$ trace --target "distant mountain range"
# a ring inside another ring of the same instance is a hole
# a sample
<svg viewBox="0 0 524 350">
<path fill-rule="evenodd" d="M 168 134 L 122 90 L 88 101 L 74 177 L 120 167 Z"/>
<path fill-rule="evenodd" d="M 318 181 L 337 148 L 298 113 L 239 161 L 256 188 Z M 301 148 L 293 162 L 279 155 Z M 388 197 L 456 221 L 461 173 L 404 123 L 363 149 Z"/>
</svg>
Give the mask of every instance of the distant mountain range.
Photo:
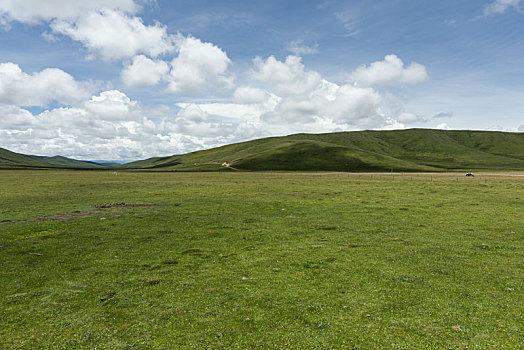
<svg viewBox="0 0 524 350">
<path fill-rule="evenodd" d="M 524 133 L 516 133 L 462 130 L 458 131 L 423 129 L 410 129 L 389 131 L 362 131 L 319 134 L 298 134 L 281 137 L 273 137 L 254 140 L 186 154 L 152 158 L 123 164 L 103 164 L 78 160 L 57 156 L 53 157 L 29 156 L 0 149 L 0 168 L 56 168 L 79 169 L 135 169 L 165 171 L 194 171 L 245 170 L 261 171 L 265 170 L 288 171 L 436 171 L 463 170 L 524 170 Z"/>
</svg>

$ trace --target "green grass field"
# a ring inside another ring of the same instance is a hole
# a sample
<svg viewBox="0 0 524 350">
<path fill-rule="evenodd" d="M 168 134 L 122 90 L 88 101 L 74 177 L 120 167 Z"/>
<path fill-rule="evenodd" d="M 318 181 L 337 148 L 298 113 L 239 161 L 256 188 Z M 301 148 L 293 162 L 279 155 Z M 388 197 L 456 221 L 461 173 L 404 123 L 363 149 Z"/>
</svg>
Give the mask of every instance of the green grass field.
<svg viewBox="0 0 524 350">
<path fill-rule="evenodd" d="M 524 177 L 478 175 L 472 178 L 451 174 L 241 173 L 163 173 L 55 171 L 4 171 L 0 173 L 0 349 L 439 349 L 523 349 L 524 338 Z"/>
</svg>

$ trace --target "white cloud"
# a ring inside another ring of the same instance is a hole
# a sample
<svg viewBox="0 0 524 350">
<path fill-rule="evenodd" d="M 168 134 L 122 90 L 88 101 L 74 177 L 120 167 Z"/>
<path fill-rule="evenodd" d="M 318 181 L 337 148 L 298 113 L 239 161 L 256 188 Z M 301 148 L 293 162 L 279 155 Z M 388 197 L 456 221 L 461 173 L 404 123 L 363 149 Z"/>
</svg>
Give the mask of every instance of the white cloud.
<svg viewBox="0 0 524 350">
<path fill-rule="evenodd" d="M 1 128 L 12 129 L 29 129 L 34 125 L 36 121 L 33 115 L 28 111 L 23 109 L 16 106 L 0 103 L 0 114 L 2 118 Z"/>
<path fill-rule="evenodd" d="M 326 115 L 339 123 L 345 123 L 353 125 L 360 125 L 368 127 L 376 127 L 380 126 L 385 122 L 380 111 L 380 105 L 382 98 L 379 93 L 370 88 L 362 88 L 349 85 L 343 85 L 338 88 L 334 100 L 327 103 L 326 110 Z"/>
<path fill-rule="evenodd" d="M 254 60 L 254 67 L 251 73 L 252 78 L 266 84 L 269 90 L 281 98 L 273 109 L 264 113 L 260 117 L 263 122 L 275 125 L 295 125 L 302 124 L 330 126 L 334 128 L 352 128 L 361 127 L 372 128 L 384 126 L 387 122 L 380 110 L 382 99 L 381 95 L 373 89 L 347 85 L 340 86 L 324 79 L 318 72 L 305 70 L 300 57 L 296 56 L 288 56 L 285 61 L 279 61 L 273 55 L 264 60 L 259 57 Z"/>
<path fill-rule="evenodd" d="M 58 20 L 51 23 L 51 27 L 54 32 L 68 36 L 72 39 L 83 43 L 90 52 L 101 57 L 105 60 L 116 60 L 128 58 L 141 53 L 153 57 L 175 51 L 174 36 L 167 33 L 167 27 L 157 22 L 155 25 L 149 26 L 145 25 L 140 17 L 130 16 L 119 11 L 104 9 L 96 12 L 91 12 L 75 20 Z"/>
<path fill-rule="evenodd" d="M 176 39 L 178 55 L 171 63 L 172 67 L 169 78 L 168 92 L 185 95 L 195 95 L 207 92 L 220 92 L 233 88 L 233 78 L 228 72 L 228 68 L 231 62 L 227 55 L 223 50 L 211 43 L 205 42 L 191 36 L 185 37 L 178 35 Z"/>
<path fill-rule="evenodd" d="M 204 139 L 206 144 L 222 145 L 227 143 L 238 142 L 256 138 L 271 136 L 272 134 L 267 125 L 260 121 L 260 117 L 262 114 L 273 109 L 276 105 L 275 96 L 271 95 L 269 101 L 263 104 L 250 105 L 230 103 L 215 103 L 201 104 L 195 105 L 202 111 L 194 114 L 201 117 L 198 121 L 203 125 L 199 126 L 193 124 L 192 127 L 194 131 L 201 133 L 207 129 L 214 129 L 210 131 L 212 136 L 217 130 L 222 130 L 222 134 L 209 138 L 210 135 L 204 133 L 208 139 Z M 183 109 L 177 117 L 185 117 L 187 108 L 194 108 L 195 104 L 182 103 L 176 104 Z M 185 131 L 187 132 L 187 122 L 184 122 Z M 175 121 L 180 123 L 180 118 Z M 181 129 L 175 129 L 174 130 L 181 131 Z M 194 116 L 191 120 L 195 121 Z"/>
<path fill-rule="evenodd" d="M 88 101 L 76 107 L 59 108 L 48 110 L 36 115 L 18 107 L 0 104 L 0 112 L 3 116 L 0 128 L 0 145 L 14 151 L 30 154 L 53 155 L 58 154 L 84 159 L 107 159 L 122 160 L 143 158 L 160 155 L 182 153 L 207 146 L 197 138 L 172 132 L 161 134 L 161 128 L 146 117 L 146 112 L 137 102 L 132 100 L 120 91 L 113 90 L 103 92 L 93 97 Z M 166 113 L 165 120 L 173 117 Z"/>
<path fill-rule="evenodd" d="M 169 71 L 169 67 L 167 63 L 163 61 L 150 59 L 142 55 L 138 55 L 133 58 L 132 62 L 131 62 L 125 66 L 121 73 L 121 78 L 126 86 L 135 86 L 139 87 L 152 86 L 158 84 L 161 80 L 165 78 Z"/>
<path fill-rule="evenodd" d="M 164 121 L 162 124 L 162 131 L 166 132 L 170 132 L 202 138 L 222 138 L 222 140 L 226 140 L 230 134 L 235 133 L 235 128 L 234 124 L 218 118 L 212 118 L 209 114 L 204 111 L 197 105 L 193 104 L 189 104 L 188 106 L 180 111 L 174 121 Z"/>
<path fill-rule="evenodd" d="M 313 54 L 318 53 L 318 43 L 313 44 L 315 45 L 310 46 L 304 45 L 302 39 L 297 39 L 297 40 L 290 42 L 287 47 L 287 50 L 291 52 L 296 56 L 299 56 Z"/>
<path fill-rule="evenodd" d="M 495 0 L 485 5 L 484 8 L 483 13 L 484 17 L 487 17 L 492 15 L 501 14 L 505 12 L 510 8 L 512 7 L 520 10 L 520 6 L 521 0 Z"/>
<path fill-rule="evenodd" d="M 287 57 L 285 62 L 279 61 L 272 55 L 265 60 L 259 57 L 254 59 L 254 68 L 251 72 L 251 77 L 267 85 L 278 95 L 290 96 L 291 95 L 302 95 L 319 88 L 322 84 L 322 78 L 320 74 L 314 71 L 305 71 L 300 57 L 291 55 Z"/>
<path fill-rule="evenodd" d="M 2 120 L 0 127 L 0 145 L 14 151 L 27 154 L 54 155 L 58 154 L 79 159 L 104 159 L 119 160 L 142 159 L 150 157 L 185 153 L 204 148 L 210 148 L 233 142 L 261 136 L 269 136 L 259 125 L 234 119 L 226 120 L 207 113 L 197 105 L 189 104 L 183 108 L 176 114 L 171 110 L 164 107 L 150 112 L 120 91 L 110 90 L 91 97 L 89 100 L 75 107 L 66 107 L 51 109 L 36 115 L 18 107 L 0 103 L 0 113 Z M 161 119 L 156 123 L 149 119 L 148 114 Z"/>
<path fill-rule="evenodd" d="M 180 110 L 178 114 L 177 113 L 177 117 L 182 119 L 197 122 L 201 122 L 207 120 L 209 116 L 208 113 L 204 112 L 198 105 L 194 104 L 189 104 L 188 106 Z"/>
<path fill-rule="evenodd" d="M 98 11 L 101 9 L 110 9 L 122 11 L 128 13 L 136 13 L 140 8 L 134 0 L 44 0 L 0 0 L 0 21 L 6 23 L 10 21 L 18 21 L 23 23 L 36 24 L 43 21 L 47 22 L 57 19 L 63 19 L 72 20 L 83 16 L 89 12 Z"/>
<path fill-rule="evenodd" d="M 436 128 L 437 129 L 446 130 L 450 130 L 450 128 L 448 124 L 446 123 L 441 123 L 437 125 Z"/>
<path fill-rule="evenodd" d="M 93 96 L 89 101 L 84 104 L 85 110 L 105 120 L 109 121 L 118 120 L 127 121 L 141 119 L 143 116 L 142 112 L 138 105 L 138 102 L 132 100 L 123 93 L 117 90 L 103 91 L 97 96 Z"/>
<path fill-rule="evenodd" d="M 282 98 L 268 92 L 269 97 L 264 103 L 250 104 L 228 103 L 210 103 L 198 104 L 199 107 L 205 112 L 212 115 L 222 117 L 229 120 L 235 119 L 240 122 L 247 121 L 256 123 L 260 121 L 260 116 L 263 114 L 274 110 L 277 105 L 282 101 Z M 187 103 L 178 103 L 177 106 L 181 108 L 185 108 L 191 104 Z"/>
<path fill-rule="evenodd" d="M 8 62 L 9 63 L 0 63 L 0 102 L 14 105 L 25 106 L 46 106 L 49 102 L 54 101 L 65 104 L 70 104 L 86 98 L 90 95 L 92 88 L 91 84 L 78 82 L 70 75 L 60 69 L 50 68 L 31 74 L 25 73 L 17 64 Z"/>
<path fill-rule="evenodd" d="M 168 82 L 167 91 L 178 95 L 193 96 L 211 92 L 220 94 L 234 87 L 234 78 L 228 71 L 231 61 L 223 50 L 212 43 L 202 41 L 191 36 L 186 37 L 180 34 L 174 35 L 168 33 L 166 26 L 158 22 L 147 26 L 140 17 L 134 15 L 140 8 L 136 0 L 82 1 L 77 0 L 67 1 L 50 0 L 47 8 L 39 2 L 28 0 L 35 8 L 7 0 L 0 0 L 0 7 L 3 11 L 3 21 L 17 20 L 26 23 L 35 24 L 41 22 L 48 22 L 51 30 L 43 32 L 44 40 L 56 41 L 65 36 L 83 44 L 89 52 L 88 59 L 99 57 L 106 61 L 132 59 L 126 62 L 121 73 L 121 78 L 125 85 L 142 87 L 155 85 L 163 81 Z M 165 56 L 175 57 L 170 63 L 166 62 Z M 62 4 L 64 12 L 59 11 Z"/>
<path fill-rule="evenodd" d="M 410 124 L 418 122 L 424 122 L 428 121 L 424 118 L 416 114 L 412 113 L 402 113 L 396 118 L 398 122 L 405 124 Z"/>
<path fill-rule="evenodd" d="M 523 124 L 518 127 L 518 131 L 523 132 L 524 132 L 524 124 Z"/>
<path fill-rule="evenodd" d="M 257 104 L 266 102 L 269 98 L 269 94 L 264 90 L 257 88 L 246 86 L 241 86 L 236 89 L 233 95 L 233 101 L 239 104 Z"/>
<path fill-rule="evenodd" d="M 360 85 L 367 86 L 376 86 L 396 84 L 417 84 L 423 82 L 429 78 L 425 67 L 419 63 L 413 62 L 407 67 L 405 69 L 403 61 L 395 55 L 387 55 L 384 60 L 371 63 L 369 66 L 362 65 L 350 74 L 350 79 Z"/>
</svg>

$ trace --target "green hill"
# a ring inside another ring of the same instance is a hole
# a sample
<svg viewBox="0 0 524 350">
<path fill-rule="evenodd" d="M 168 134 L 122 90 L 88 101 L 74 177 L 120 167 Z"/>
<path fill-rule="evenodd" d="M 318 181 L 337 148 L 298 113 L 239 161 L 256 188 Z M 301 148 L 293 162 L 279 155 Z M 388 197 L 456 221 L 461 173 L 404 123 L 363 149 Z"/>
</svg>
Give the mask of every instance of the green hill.
<svg viewBox="0 0 524 350">
<path fill-rule="evenodd" d="M 16 153 L 2 148 L 0 148 L 0 168 L 25 167 L 34 167 L 39 168 L 49 166 L 49 165 L 42 161 L 23 154 Z"/>
<path fill-rule="evenodd" d="M 168 157 L 158 157 L 125 164 L 122 168 L 134 169 L 187 170 L 201 171 L 227 169 L 228 165 L 237 169 L 248 170 L 325 171 L 419 171 L 478 170 L 524 170 L 524 134 L 486 131 L 455 131 L 424 129 L 410 129 L 389 131 L 363 131 L 320 134 L 298 134 L 281 137 L 273 137 L 244 142 L 206 150 Z"/>
<path fill-rule="evenodd" d="M 54 156 L 50 157 L 42 156 L 29 156 L 42 161 L 47 164 L 60 167 L 71 168 L 100 168 L 105 166 L 97 163 L 77 160 L 60 156 Z"/>
<path fill-rule="evenodd" d="M 9 151 L 0 147 L 0 169 L 5 168 L 53 168 L 82 169 L 97 169 L 104 168 L 104 166 L 96 163 L 72 159 L 60 156 L 46 157 L 48 156 L 40 156 L 26 155 Z"/>
<path fill-rule="evenodd" d="M 437 171 L 462 170 L 524 170 L 524 133 L 515 133 L 484 131 L 455 131 L 424 129 L 409 129 L 411 130 L 342 132 L 321 134 L 298 134 L 281 137 L 273 137 L 255 140 L 179 155 L 152 158 L 125 164 L 117 168 L 124 169 L 199 171 L 212 171 L 232 169 L 246 170 L 311 171 Z M 0 148 L 0 168 L 56 168 L 79 169 L 108 169 L 108 165 L 56 156 L 52 157 L 23 155 Z"/>
</svg>

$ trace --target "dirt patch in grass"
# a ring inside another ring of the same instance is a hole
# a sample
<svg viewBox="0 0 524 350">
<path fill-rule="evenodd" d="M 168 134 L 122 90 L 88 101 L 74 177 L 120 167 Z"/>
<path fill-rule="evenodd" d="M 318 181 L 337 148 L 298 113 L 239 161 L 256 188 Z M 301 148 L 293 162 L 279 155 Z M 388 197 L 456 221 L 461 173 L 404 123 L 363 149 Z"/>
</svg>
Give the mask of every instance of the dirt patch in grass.
<svg viewBox="0 0 524 350">
<path fill-rule="evenodd" d="M 95 208 L 111 208 L 130 207 L 147 207 L 158 206 L 158 204 L 152 203 L 109 203 L 107 204 L 97 204 L 96 203 Z"/>
<path fill-rule="evenodd" d="M 4 222 L 9 222 L 13 223 L 18 222 L 41 222 L 55 220 L 68 220 L 94 217 L 104 215 L 99 219 L 104 220 L 110 217 L 118 217 L 124 215 L 133 215 L 156 214 L 160 212 L 148 210 L 138 213 L 127 213 L 119 210 L 112 212 L 100 210 L 100 209 L 115 208 L 126 208 L 149 207 L 159 206 L 159 204 L 149 203 L 134 203 L 130 204 L 122 203 L 114 203 L 112 204 L 100 204 L 94 205 L 98 210 L 77 211 L 66 213 L 61 213 L 37 218 L 33 218 L 17 220 L 4 220 Z"/>
</svg>

